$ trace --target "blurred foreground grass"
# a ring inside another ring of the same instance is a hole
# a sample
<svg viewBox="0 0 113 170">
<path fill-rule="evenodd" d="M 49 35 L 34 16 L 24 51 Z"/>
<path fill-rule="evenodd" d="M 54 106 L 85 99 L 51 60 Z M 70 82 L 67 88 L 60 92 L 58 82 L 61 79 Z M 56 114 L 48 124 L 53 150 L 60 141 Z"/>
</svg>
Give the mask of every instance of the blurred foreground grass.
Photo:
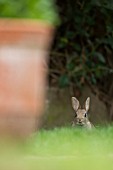
<svg viewBox="0 0 113 170">
<path fill-rule="evenodd" d="M 68 128 L 60 128 L 52 130 L 42 130 L 35 134 L 28 140 L 25 142 L 18 143 L 9 141 L 7 142 L 1 141 L 0 150 L 0 170 L 6 170 L 10 169 L 19 170 L 21 169 L 26 170 L 78 170 L 113 170 L 113 127 L 109 126 L 110 127 L 99 128 L 89 131 L 81 129 Z"/>
</svg>

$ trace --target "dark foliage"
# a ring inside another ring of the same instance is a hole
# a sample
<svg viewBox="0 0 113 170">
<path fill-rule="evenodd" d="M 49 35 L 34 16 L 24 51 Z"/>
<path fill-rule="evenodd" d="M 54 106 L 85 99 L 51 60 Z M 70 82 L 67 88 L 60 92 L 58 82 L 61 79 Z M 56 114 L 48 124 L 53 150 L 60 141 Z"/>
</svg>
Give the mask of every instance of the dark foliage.
<svg viewBox="0 0 113 170">
<path fill-rule="evenodd" d="M 101 91 L 103 96 L 109 93 L 108 97 L 112 97 L 113 91 L 113 79 L 112 81 L 113 75 L 113 39 L 113 0 L 67 0 L 63 1 L 57 0 L 57 3 L 59 7 L 59 11 L 62 22 L 60 26 L 57 30 L 55 39 L 51 54 L 50 63 L 50 85 L 57 85 L 63 88 L 69 86 L 74 88 L 81 89 L 85 83 L 89 84 L 96 92 L 99 88 L 100 93 Z"/>
</svg>

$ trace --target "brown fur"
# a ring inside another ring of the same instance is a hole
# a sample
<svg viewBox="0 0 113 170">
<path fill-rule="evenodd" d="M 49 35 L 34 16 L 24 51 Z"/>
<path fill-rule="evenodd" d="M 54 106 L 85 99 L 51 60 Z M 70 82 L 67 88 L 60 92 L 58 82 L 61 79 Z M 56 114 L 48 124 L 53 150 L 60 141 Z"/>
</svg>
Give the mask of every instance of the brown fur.
<svg viewBox="0 0 113 170">
<path fill-rule="evenodd" d="M 83 110 L 81 107 L 78 100 L 74 97 L 72 97 L 72 106 L 75 112 L 76 117 L 75 117 L 73 122 L 72 125 L 73 126 L 78 126 L 83 127 L 89 129 L 90 129 L 94 126 L 93 125 L 89 120 L 88 117 L 88 113 L 90 101 L 90 98 L 88 97 L 85 103 L 85 107 Z"/>
</svg>

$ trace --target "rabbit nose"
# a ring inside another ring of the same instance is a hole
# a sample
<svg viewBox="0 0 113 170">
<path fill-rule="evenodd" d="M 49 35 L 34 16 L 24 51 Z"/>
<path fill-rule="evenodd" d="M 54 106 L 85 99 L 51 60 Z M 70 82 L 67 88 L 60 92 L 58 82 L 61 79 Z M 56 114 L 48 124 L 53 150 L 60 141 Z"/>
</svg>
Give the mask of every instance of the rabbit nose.
<svg viewBox="0 0 113 170">
<path fill-rule="evenodd" d="M 78 122 L 81 123 L 83 121 L 79 118 L 78 117 Z"/>
</svg>

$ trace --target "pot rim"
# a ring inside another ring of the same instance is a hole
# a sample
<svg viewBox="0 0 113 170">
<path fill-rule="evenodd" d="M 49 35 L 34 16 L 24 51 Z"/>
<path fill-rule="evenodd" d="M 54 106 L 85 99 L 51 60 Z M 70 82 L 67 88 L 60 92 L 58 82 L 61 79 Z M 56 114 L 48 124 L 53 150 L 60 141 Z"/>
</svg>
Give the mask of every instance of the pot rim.
<svg viewBox="0 0 113 170">
<path fill-rule="evenodd" d="M 44 34 L 48 34 L 49 32 L 53 32 L 54 30 L 54 26 L 52 24 L 36 19 L 22 19 L 18 18 L 20 19 L 6 18 L 0 18 L 0 32 L 13 32 L 11 31 L 18 32 L 33 32 L 38 33 L 36 32 L 40 33 L 39 32 Z"/>
</svg>

